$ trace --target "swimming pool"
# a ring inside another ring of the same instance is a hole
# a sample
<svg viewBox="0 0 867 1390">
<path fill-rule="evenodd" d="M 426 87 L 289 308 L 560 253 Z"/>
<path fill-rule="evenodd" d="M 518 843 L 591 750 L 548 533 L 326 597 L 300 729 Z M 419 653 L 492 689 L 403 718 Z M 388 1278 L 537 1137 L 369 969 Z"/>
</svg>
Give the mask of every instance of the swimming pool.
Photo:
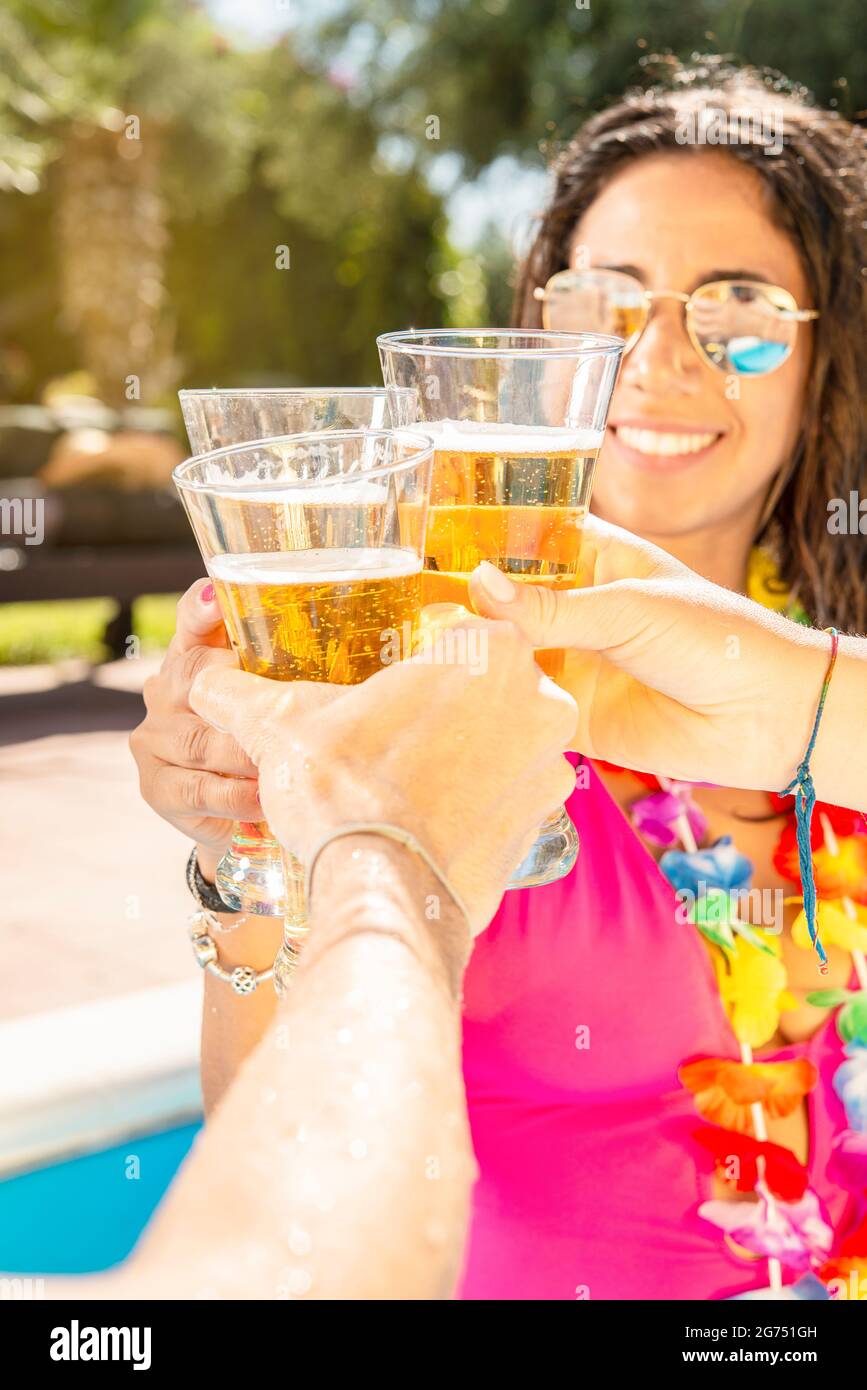
<svg viewBox="0 0 867 1390">
<path fill-rule="evenodd" d="M 122 1144 L 41 1167 L 0 1181 L 0 1270 L 11 1273 L 81 1274 L 103 1270 L 123 1260 L 129 1253 L 169 1185 L 201 1125 L 190 1123 L 129 1140 Z"/>
</svg>

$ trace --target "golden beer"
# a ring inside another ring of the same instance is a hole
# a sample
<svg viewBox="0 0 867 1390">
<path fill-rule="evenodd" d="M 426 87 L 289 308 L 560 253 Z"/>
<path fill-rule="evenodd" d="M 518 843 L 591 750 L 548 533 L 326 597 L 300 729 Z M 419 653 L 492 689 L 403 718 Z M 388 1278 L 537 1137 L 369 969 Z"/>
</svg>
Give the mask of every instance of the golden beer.
<svg viewBox="0 0 867 1390">
<path fill-rule="evenodd" d="M 388 633 L 416 630 L 421 602 L 421 560 L 414 551 L 397 547 L 352 547 L 218 556 L 209 565 L 231 642 L 245 670 L 282 681 L 301 680 L 357 684 L 380 670 L 389 657 Z"/>
<path fill-rule="evenodd" d="M 478 563 L 485 559 L 516 579 L 557 589 L 573 588 L 578 574 L 583 522 L 587 511 L 595 463 L 602 440 L 600 432 L 565 428 L 525 428 L 449 421 L 426 427 L 435 438 L 434 471 L 425 542 L 425 572 L 422 592 L 425 603 L 451 602 L 470 607 L 467 580 Z M 562 672 L 564 653 L 549 651 L 539 655 L 540 664 L 554 679 Z"/>
<path fill-rule="evenodd" d="M 231 644 L 245 670 L 283 683 L 302 679 L 350 685 L 363 680 L 404 655 L 420 618 L 423 521 L 433 460 L 429 437 L 407 430 L 326 428 L 343 393 L 313 391 L 310 398 L 317 428 L 308 433 L 259 437 L 285 407 L 274 392 L 201 393 L 190 406 L 196 430 L 226 429 L 229 445 L 187 460 L 173 474 L 219 600 Z M 273 977 L 279 992 L 296 957 L 298 942 L 306 930 L 303 872 L 296 858 L 276 842 L 263 821 L 234 823 L 231 844 L 218 865 L 215 882 L 223 903 L 237 911 L 284 918 L 284 949 Z M 374 409 L 387 418 L 393 402 L 381 392 L 350 392 L 347 413 L 368 423 Z M 232 985 L 240 992 L 257 984 L 243 973 Z M 284 424 L 292 424 L 288 406 Z"/>
</svg>

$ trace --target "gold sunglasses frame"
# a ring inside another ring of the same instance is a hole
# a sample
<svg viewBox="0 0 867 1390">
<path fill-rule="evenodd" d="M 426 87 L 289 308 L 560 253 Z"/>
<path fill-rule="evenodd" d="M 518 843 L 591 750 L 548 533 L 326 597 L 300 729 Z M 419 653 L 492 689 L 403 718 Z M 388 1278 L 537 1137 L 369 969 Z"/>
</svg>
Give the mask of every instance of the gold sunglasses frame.
<svg viewBox="0 0 867 1390">
<path fill-rule="evenodd" d="M 704 292 L 722 286 L 756 289 L 765 294 L 774 294 L 786 301 L 786 306 L 772 305 L 784 321 L 802 323 L 818 319 L 821 311 L 799 308 L 793 295 L 787 289 L 762 281 L 744 280 L 716 280 L 700 285 L 690 294 L 669 290 L 652 291 L 645 288 L 634 276 L 615 270 L 582 271 L 567 268 L 552 275 L 543 287 L 534 287 L 533 298 L 542 302 L 543 327 L 549 329 L 547 306 L 551 286 L 561 278 L 596 274 L 619 279 L 640 290 L 644 313 L 644 319 L 639 328 L 625 341 L 624 356 L 632 350 L 649 324 L 654 305 L 657 300 L 675 300 L 684 306 L 684 323 L 690 342 L 701 359 L 713 368 L 726 374 L 731 370 L 736 370 L 714 360 L 698 339 L 691 320 L 693 301 Z M 756 377 L 769 375 L 785 363 L 794 349 L 794 340 L 785 356 L 773 366 L 762 372 L 736 374 Z"/>
</svg>

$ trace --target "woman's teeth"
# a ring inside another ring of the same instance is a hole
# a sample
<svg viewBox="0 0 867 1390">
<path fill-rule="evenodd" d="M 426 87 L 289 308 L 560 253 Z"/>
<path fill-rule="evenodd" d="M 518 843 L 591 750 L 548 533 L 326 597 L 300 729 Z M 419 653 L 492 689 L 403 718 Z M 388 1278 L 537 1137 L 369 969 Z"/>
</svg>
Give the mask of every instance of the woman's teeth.
<svg viewBox="0 0 867 1390">
<path fill-rule="evenodd" d="M 617 430 L 617 436 L 625 446 L 639 453 L 647 455 L 677 456 L 695 453 L 707 448 L 719 437 L 716 433 L 704 433 L 686 434 L 655 431 L 619 426 Z"/>
</svg>

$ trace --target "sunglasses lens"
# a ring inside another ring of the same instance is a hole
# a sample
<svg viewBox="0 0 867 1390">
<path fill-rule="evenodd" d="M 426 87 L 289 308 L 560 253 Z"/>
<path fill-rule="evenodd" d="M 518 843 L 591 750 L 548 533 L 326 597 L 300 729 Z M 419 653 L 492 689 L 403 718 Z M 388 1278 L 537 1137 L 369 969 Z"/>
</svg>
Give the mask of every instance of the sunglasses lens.
<svg viewBox="0 0 867 1390">
<path fill-rule="evenodd" d="M 690 315 L 690 328 L 696 342 L 709 361 L 722 370 L 744 375 L 763 375 L 779 367 L 793 350 L 798 323 L 787 317 L 795 303 L 761 286 L 732 283 L 721 283 L 707 287 L 693 298 Z"/>
<path fill-rule="evenodd" d="M 593 271 L 562 272 L 549 283 L 546 293 L 546 326 L 555 330 L 576 332 L 585 331 L 620 337 L 628 342 L 639 332 L 645 321 L 646 313 L 642 285 L 631 277 L 617 272 Z"/>
</svg>

